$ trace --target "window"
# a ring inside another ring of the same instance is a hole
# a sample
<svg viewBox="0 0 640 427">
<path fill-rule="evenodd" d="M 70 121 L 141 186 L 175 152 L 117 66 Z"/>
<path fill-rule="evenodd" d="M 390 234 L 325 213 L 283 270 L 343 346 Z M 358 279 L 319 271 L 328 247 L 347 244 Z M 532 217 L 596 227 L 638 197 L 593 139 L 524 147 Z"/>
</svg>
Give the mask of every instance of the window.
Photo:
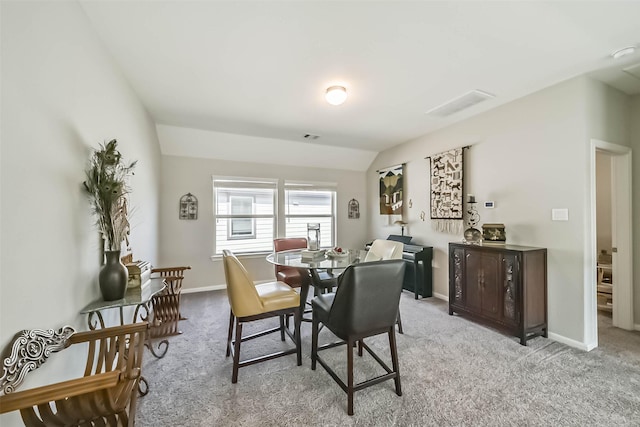
<svg viewBox="0 0 640 427">
<path fill-rule="evenodd" d="M 285 237 L 307 237 L 307 223 L 320 223 L 320 247 L 335 247 L 335 209 L 336 189 L 330 185 L 309 184 L 285 182 Z"/>
<path fill-rule="evenodd" d="M 268 252 L 272 250 L 274 238 L 276 234 L 276 199 L 277 181 L 269 180 L 214 177 L 213 183 L 214 191 L 215 247 L 215 254 L 221 254 L 223 249 L 227 249 L 237 253 Z"/>
<path fill-rule="evenodd" d="M 307 223 L 320 223 L 320 247 L 335 247 L 336 235 L 336 184 L 327 183 L 279 182 L 277 180 L 233 177 L 213 177 L 215 234 L 214 242 L 214 255 L 220 255 L 225 248 L 238 254 L 261 253 L 273 251 L 273 239 L 277 237 L 307 237 Z"/>
<path fill-rule="evenodd" d="M 255 238 L 255 219 L 251 217 L 237 217 L 228 219 L 228 239 L 246 239 Z M 231 206 L 231 215 L 252 215 L 255 202 L 255 196 L 238 196 L 231 195 L 229 198 Z"/>
</svg>

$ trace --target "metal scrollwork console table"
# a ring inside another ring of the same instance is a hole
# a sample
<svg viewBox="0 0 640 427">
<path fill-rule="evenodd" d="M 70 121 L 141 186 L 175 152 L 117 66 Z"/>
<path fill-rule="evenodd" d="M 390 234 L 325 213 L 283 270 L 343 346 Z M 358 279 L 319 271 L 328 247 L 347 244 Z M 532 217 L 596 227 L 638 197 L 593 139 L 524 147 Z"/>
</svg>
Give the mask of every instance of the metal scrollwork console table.
<svg viewBox="0 0 640 427">
<path fill-rule="evenodd" d="M 127 290 L 124 298 L 112 301 L 97 300 L 89 304 L 80 311 L 81 314 L 87 314 L 88 318 L 88 326 L 90 330 L 101 329 L 105 329 L 105 324 L 102 312 L 111 309 L 118 309 L 120 324 L 131 323 L 146 321 L 149 325 L 153 325 L 153 311 L 151 305 L 152 298 L 163 291 L 166 287 L 166 281 L 162 278 L 155 278 L 150 280 L 149 284 L 142 287 L 131 288 Z M 165 356 L 169 346 L 169 342 L 165 339 L 159 342 L 155 349 L 152 340 L 151 334 L 147 334 L 145 345 L 154 357 L 161 358 Z M 148 385 L 147 380 L 141 377 L 139 385 L 140 394 L 144 396 L 148 393 Z M 124 307 L 134 307 L 134 312 L 130 323 L 125 320 Z"/>
</svg>

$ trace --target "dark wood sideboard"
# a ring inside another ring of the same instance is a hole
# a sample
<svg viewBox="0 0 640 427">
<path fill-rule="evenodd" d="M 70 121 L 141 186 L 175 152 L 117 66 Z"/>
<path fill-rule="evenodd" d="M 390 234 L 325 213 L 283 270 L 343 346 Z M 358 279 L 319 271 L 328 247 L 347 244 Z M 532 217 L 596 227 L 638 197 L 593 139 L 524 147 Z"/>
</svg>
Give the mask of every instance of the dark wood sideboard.
<svg viewBox="0 0 640 427">
<path fill-rule="evenodd" d="M 527 340 L 537 336 L 548 337 L 547 318 L 547 249 L 505 244 L 473 245 L 458 243 L 449 243 L 449 314 L 457 313 L 520 338 L 520 344 L 526 345 Z"/>
</svg>

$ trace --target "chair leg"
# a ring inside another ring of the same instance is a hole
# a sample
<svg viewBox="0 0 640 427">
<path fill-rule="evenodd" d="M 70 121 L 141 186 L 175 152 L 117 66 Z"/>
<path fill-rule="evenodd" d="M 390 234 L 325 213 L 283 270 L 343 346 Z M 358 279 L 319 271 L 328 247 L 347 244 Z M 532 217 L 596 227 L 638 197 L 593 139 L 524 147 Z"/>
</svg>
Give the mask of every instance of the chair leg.
<svg viewBox="0 0 640 427">
<path fill-rule="evenodd" d="M 398 312 L 397 318 L 398 332 L 401 334 L 403 334 L 403 331 L 401 317 L 399 310 Z"/>
<path fill-rule="evenodd" d="M 312 318 L 312 338 L 311 361 L 311 369 L 314 370 L 316 369 L 317 356 L 318 348 L 318 341 L 319 323 L 315 315 Z"/>
<path fill-rule="evenodd" d="M 236 333 L 234 349 L 233 369 L 232 376 L 232 383 L 237 383 L 240 358 L 240 346 L 242 338 L 242 324 L 236 317 Z"/>
<path fill-rule="evenodd" d="M 230 308 L 230 317 L 228 335 L 226 353 L 226 357 L 230 356 L 231 350 L 231 345 L 233 333 L 233 326 L 235 318 L 232 310 Z"/>
<path fill-rule="evenodd" d="M 394 379 L 396 392 L 397 396 L 402 396 L 402 393 L 399 368 L 398 357 L 395 335 L 395 328 L 391 327 L 388 333 L 389 337 L 389 342 L 391 353 L 392 364 L 393 370 L 396 375 Z"/>
<path fill-rule="evenodd" d="M 295 324 L 294 326 L 295 330 L 294 334 L 295 338 L 295 343 L 297 352 L 297 366 L 302 366 L 301 338 L 300 328 L 302 317 L 301 309 L 299 308 L 294 311 L 294 320 Z"/>
<path fill-rule="evenodd" d="M 287 315 L 281 315 L 279 316 L 280 322 L 280 331 L 281 341 L 285 342 L 285 316 Z"/>
<path fill-rule="evenodd" d="M 348 379 L 347 384 L 348 406 L 348 415 L 353 415 L 354 413 L 353 403 L 354 387 L 353 362 L 353 345 L 354 343 L 351 337 L 348 337 L 347 344 L 347 373 Z"/>
<path fill-rule="evenodd" d="M 362 339 L 357 341 L 359 342 L 357 343 L 358 347 L 358 356 L 361 357 L 363 356 L 363 341 Z"/>
</svg>

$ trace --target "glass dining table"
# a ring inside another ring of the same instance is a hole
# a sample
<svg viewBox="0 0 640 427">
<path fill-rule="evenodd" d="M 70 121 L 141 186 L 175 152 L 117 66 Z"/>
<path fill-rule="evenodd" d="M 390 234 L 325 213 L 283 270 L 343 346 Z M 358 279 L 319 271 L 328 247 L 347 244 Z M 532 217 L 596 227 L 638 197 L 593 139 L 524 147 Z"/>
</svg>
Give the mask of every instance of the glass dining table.
<svg viewBox="0 0 640 427">
<path fill-rule="evenodd" d="M 277 252 L 267 255 L 266 260 L 271 264 L 296 268 L 309 272 L 312 270 L 336 270 L 340 271 L 345 269 L 352 264 L 356 264 L 364 260 L 366 254 L 366 250 L 350 249 L 344 249 L 342 255 L 333 254 L 326 251 L 322 256 L 318 256 L 311 259 L 303 258 L 304 248 Z M 303 311 L 305 306 L 311 281 L 311 274 L 304 274 L 300 289 L 300 301 Z"/>
<path fill-rule="evenodd" d="M 345 269 L 350 265 L 355 264 L 363 260 L 366 254 L 366 250 L 348 249 L 343 250 L 343 255 L 334 255 L 326 252 L 321 256 L 315 257 L 311 259 L 303 258 L 303 249 L 290 250 L 271 253 L 266 258 L 268 262 L 277 265 L 305 269 Z"/>
</svg>

